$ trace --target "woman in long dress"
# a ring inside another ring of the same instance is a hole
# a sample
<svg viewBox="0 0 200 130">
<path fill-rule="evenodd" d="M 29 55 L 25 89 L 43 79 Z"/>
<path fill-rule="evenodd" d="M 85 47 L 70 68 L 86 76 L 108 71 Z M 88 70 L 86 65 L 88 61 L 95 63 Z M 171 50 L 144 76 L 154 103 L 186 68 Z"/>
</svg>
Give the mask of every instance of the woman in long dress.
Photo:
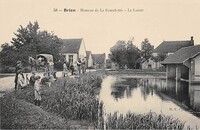
<svg viewBox="0 0 200 130">
<path fill-rule="evenodd" d="M 18 73 L 17 81 L 16 90 L 22 89 L 23 88 L 27 86 L 28 84 L 29 83 L 27 77 L 28 79 L 27 74 L 25 77 L 24 75 L 22 71 L 23 70 L 18 70 L 17 74 Z"/>
</svg>

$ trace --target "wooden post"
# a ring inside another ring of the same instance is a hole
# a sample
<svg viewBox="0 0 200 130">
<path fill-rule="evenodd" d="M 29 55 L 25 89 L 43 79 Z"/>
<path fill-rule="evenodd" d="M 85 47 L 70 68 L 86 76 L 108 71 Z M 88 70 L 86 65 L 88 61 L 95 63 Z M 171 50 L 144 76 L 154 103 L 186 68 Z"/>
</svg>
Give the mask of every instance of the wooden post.
<svg viewBox="0 0 200 130">
<path fill-rule="evenodd" d="M 176 65 L 176 81 L 177 81 L 181 79 L 181 65 Z"/>
</svg>

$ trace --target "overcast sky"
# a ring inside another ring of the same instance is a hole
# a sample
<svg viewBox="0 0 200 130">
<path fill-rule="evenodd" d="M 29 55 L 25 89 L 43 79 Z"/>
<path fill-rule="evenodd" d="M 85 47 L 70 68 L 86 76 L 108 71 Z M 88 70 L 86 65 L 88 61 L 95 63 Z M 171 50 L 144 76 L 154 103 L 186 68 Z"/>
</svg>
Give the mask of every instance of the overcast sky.
<svg viewBox="0 0 200 130">
<path fill-rule="evenodd" d="M 6 42 L 10 42 L 16 31 L 19 27 L 21 25 L 25 27 L 30 21 L 33 22 L 37 20 L 40 26 L 40 30 L 46 30 L 55 34 L 60 38 L 64 39 L 73 38 L 83 38 L 87 49 L 95 53 L 109 53 L 109 49 L 119 40 L 128 40 L 132 37 L 134 37 L 134 44 L 139 47 L 144 38 L 148 38 L 151 43 L 156 47 L 164 40 L 189 40 L 191 36 L 194 36 L 195 44 L 200 44 L 200 0 L 97 0 L 32 0 L 0 0 L 0 45 Z M 124 12 L 81 12 L 80 9 L 103 9 L 120 9 Z M 63 11 L 53 12 L 54 7 L 61 10 L 68 9 L 75 9 L 77 12 L 65 12 Z M 128 12 L 128 9 L 141 9 L 144 11 L 136 12 Z"/>
</svg>

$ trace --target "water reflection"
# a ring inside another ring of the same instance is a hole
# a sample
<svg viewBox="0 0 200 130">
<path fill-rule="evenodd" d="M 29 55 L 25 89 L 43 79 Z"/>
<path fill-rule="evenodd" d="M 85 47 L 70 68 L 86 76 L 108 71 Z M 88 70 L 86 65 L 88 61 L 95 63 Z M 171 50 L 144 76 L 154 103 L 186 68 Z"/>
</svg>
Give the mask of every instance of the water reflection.
<svg viewBox="0 0 200 130">
<path fill-rule="evenodd" d="M 156 90 L 165 94 L 170 97 L 171 97 L 176 100 L 185 105 L 189 106 L 189 97 L 188 92 L 189 88 L 189 84 L 188 82 L 178 81 L 170 79 L 165 80 L 164 78 L 163 80 L 163 84 L 167 84 L 162 86 L 162 85 L 157 86 Z"/>
<path fill-rule="evenodd" d="M 111 94 L 116 100 L 117 101 L 119 100 L 117 99 L 126 98 L 131 98 L 132 96 L 132 90 L 137 87 L 137 80 L 135 79 L 126 79 L 120 78 L 122 79 L 117 79 L 117 80 L 111 87 Z"/>
<path fill-rule="evenodd" d="M 163 113 L 170 116 L 172 115 L 177 118 L 181 119 L 191 125 L 195 125 L 200 124 L 200 119 L 188 110 L 194 108 L 193 106 L 200 107 L 197 104 L 199 98 L 200 93 L 195 92 L 191 89 L 189 94 L 189 87 L 192 87 L 186 82 L 177 82 L 174 80 L 169 80 L 157 78 L 133 78 L 117 77 L 109 76 L 105 78 L 102 84 L 102 88 L 100 94 L 100 98 L 104 103 L 106 113 L 112 113 L 116 111 L 123 114 L 127 113 L 129 111 L 137 113 L 146 113 L 151 110 L 157 113 Z M 192 106 L 191 105 L 190 101 L 193 101 Z M 192 95 L 197 97 L 191 98 Z M 189 109 L 184 109 L 188 107 Z"/>
</svg>

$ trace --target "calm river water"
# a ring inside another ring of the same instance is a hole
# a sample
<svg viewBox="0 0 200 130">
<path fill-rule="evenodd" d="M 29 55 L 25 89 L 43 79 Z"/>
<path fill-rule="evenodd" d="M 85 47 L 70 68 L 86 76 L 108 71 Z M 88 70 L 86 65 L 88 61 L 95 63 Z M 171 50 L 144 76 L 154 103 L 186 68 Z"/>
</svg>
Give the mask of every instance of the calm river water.
<svg viewBox="0 0 200 130">
<path fill-rule="evenodd" d="M 187 82 L 177 82 L 173 80 L 169 80 L 158 78 L 136 78 L 111 76 L 107 76 L 103 81 L 102 86 L 99 97 L 101 101 L 103 101 L 106 114 L 113 113 L 117 111 L 118 113 L 125 114 L 130 111 L 136 113 L 147 113 L 151 111 L 158 113 L 162 113 L 166 115 L 172 116 L 186 122 L 185 126 L 189 125 L 193 128 L 197 126 L 200 128 L 200 119 L 197 111 L 192 110 L 192 107 L 190 102 L 189 85 Z"/>
</svg>

